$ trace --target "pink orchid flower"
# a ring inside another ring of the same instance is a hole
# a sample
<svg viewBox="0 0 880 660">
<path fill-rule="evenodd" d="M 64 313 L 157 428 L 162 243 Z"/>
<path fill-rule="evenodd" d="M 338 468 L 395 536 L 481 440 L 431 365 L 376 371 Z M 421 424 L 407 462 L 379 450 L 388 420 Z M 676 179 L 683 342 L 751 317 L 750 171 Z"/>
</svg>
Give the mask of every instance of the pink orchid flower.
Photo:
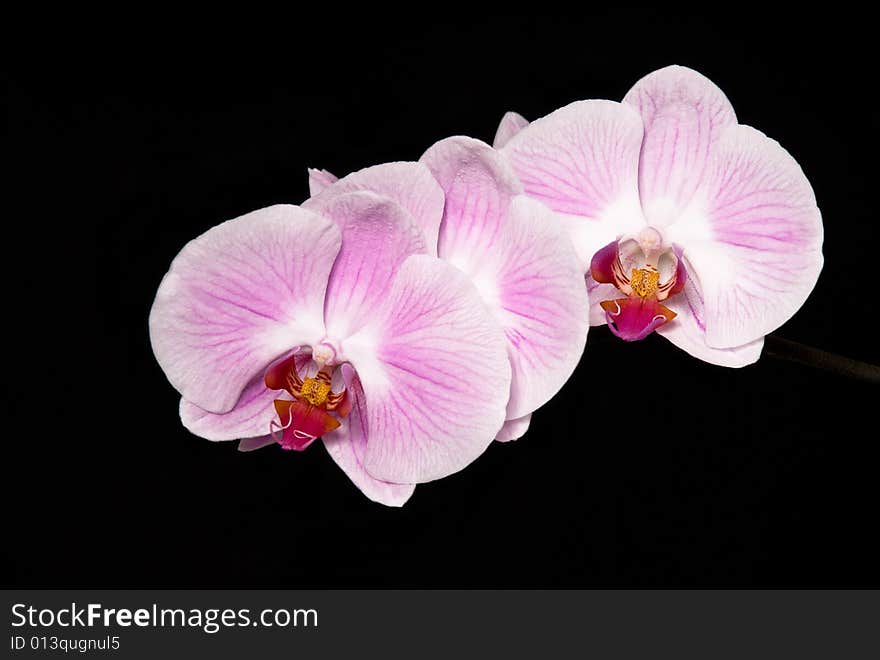
<svg viewBox="0 0 880 660">
<path fill-rule="evenodd" d="M 823 226 L 812 188 L 795 160 L 776 142 L 749 126 L 738 124 L 731 103 L 711 81 L 693 70 L 673 65 L 645 76 L 626 95 L 622 103 L 598 100 L 574 102 L 530 124 L 515 112 L 504 116 L 494 142 L 508 158 L 528 194 L 553 209 L 570 232 L 584 267 L 592 304 L 591 324 L 607 323 L 612 332 L 624 340 L 640 340 L 655 331 L 691 355 L 714 364 L 737 367 L 757 361 L 766 336 L 798 311 L 815 285 L 822 266 Z"/>
<path fill-rule="evenodd" d="M 510 385 L 510 369 L 504 336 L 473 284 L 458 270 L 432 255 L 412 213 L 391 200 L 365 191 L 337 195 L 318 211 L 283 204 L 259 210 L 214 227 L 182 248 L 161 283 L 149 317 L 153 352 L 172 385 L 181 393 L 180 414 L 184 426 L 195 434 L 211 440 L 253 439 L 240 443 L 244 451 L 275 442 L 285 449 L 304 450 L 320 436 L 331 457 L 370 500 L 400 506 L 411 496 L 415 484 L 444 477 L 465 467 L 485 450 L 504 423 Z M 442 190 L 430 179 L 423 193 L 442 207 Z"/>
<path fill-rule="evenodd" d="M 498 441 L 514 440 L 524 434 L 530 423 L 531 413 L 549 400 L 571 375 L 583 352 L 589 326 L 589 310 L 583 273 L 571 242 L 546 207 L 522 194 L 523 188 L 507 161 L 489 145 L 467 137 L 452 137 L 431 146 L 418 163 L 391 163 L 367 168 L 338 180 L 326 171 L 309 170 L 312 197 L 304 206 L 318 211 L 334 199 L 353 190 L 368 190 L 395 199 L 418 219 L 431 252 L 454 266 L 475 284 L 485 304 L 504 332 L 512 373 L 506 423 L 497 436 Z M 431 181 L 438 193 L 429 195 Z"/>
</svg>

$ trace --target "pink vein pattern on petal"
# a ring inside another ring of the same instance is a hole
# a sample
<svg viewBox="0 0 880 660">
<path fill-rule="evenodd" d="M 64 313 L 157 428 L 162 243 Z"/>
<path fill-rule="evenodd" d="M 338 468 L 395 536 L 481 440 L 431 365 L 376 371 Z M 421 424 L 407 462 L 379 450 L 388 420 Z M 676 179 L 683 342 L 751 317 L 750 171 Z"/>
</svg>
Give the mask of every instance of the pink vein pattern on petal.
<svg viewBox="0 0 880 660">
<path fill-rule="evenodd" d="M 389 506 L 401 507 L 412 496 L 416 484 L 398 484 L 376 479 L 366 472 L 355 449 L 363 446 L 367 440 L 362 426 L 359 397 L 356 397 L 351 414 L 339 429 L 323 438 L 324 445 L 333 460 L 368 499 Z"/>
<path fill-rule="evenodd" d="M 683 223 L 670 228 L 670 235 L 683 249 L 688 273 L 696 279 L 704 300 L 707 344 L 719 348 L 739 346 L 753 341 L 777 328 L 790 318 L 806 299 L 816 283 L 823 261 L 821 250 L 823 237 L 821 216 L 811 187 L 798 164 L 778 143 L 751 127 L 739 125 L 728 128 L 717 143 L 701 198 L 690 215 L 703 218 L 702 223 Z"/>
<path fill-rule="evenodd" d="M 639 165 L 639 186 L 643 209 L 649 222 L 660 227 L 670 224 L 688 204 L 705 177 L 707 165 L 712 148 L 725 128 L 736 124 L 736 117 L 731 105 L 721 90 L 707 78 L 687 67 L 670 66 L 649 74 L 636 83 L 624 98 L 624 102 L 638 109 L 644 123 L 645 133 Z"/>
<path fill-rule="evenodd" d="M 763 337 L 740 346 L 728 348 L 715 348 L 708 345 L 706 341 L 704 310 L 701 294 L 692 281 L 688 280 L 683 291 L 665 302 L 677 315 L 674 319 L 657 328 L 656 332 L 681 349 L 700 360 L 720 366 L 737 368 L 749 365 L 757 361 L 760 357 L 764 341 Z"/>
<path fill-rule="evenodd" d="M 589 302 L 582 269 L 570 241 L 555 221 L 553 212 L 534 200 L 521 195 L 512 199 L 507 219 L 496 243 L 482 256 L 483 267 L 471 274 L 481 292 L 492 287 L 492 293 L 483 296 L 505 332 L 512 369 L 511 395 L 507 410 L 507 418 L 518 418 L 534 411 L 555 395 L 572 373 L 583 353 L 589 327 Z"/>
<path fill-rule="evenodd" d="M 504 336 L 467 277 L 444 261 L 429 256 L 417 255 L 408 258 L 399 271 L 383 312 L 376 313 L 374 325 L 365 327 L 363 333 L 372 339 L 362 342 L 355 336 L 345 350 L 360 379 L 366 398 L 367 438 L 362 459 L 365 470 L 376 479 L 401 483 L 416 483 L 438 479 L 462 469 L 480 455 L 493 440 L 504 421 L 510 385 L 510 368 L 506 353 Z"/>
<path fill-rule="evenodd" d="M 315 343 L 323 334 L 322 308 L 329 273 L 340 246 L 340 232 L 331 222 L 295 206 L 279 205 L 253 212 L 216 226 L 184 246 L 161 283 L 150 313 L 150 335 L 155 356 L 172 385 L 189 401 L 206 410 L 220 413 L 232 410 L 245 387 L 261 373 L 272 360 L 295 346 Z"/>
<path fill-rule="evenodd" d="M 502 147 L 517 133 L 529 124 L 528 120 L 516 112 L 507 112 L 503 117 L 496 132 L 492 147 L 499 149 Z"/>
<path fill-rule="evenodd" d="M 393 162 L 366 168 L 348 175 L 327 188 L 304 203 L 303 207 L 320 213 L 337 196 L 358 191 L 366 191 L 391 198 L 411 214 L 415 222 L 423 230 L 427 253 L 435 255 L 440 224 L 444 206 L 443 192 L 426 167 L 418 162 Z"/>
<path fill-rule="evenodd" d="M 502 156 L 495 150 L 476 140 L 457 137 L 438 142 L 422 156 L 445 190 L 447 200 L 440 240 L 439 256 L 457 267 L 470 277 L 508 338 L 508 353 L 513 371 L 508 417 L 520 417 L 535 410 L 553 396 L 569 377 L 581 356 L 588 328 L 588 303 L 581 264 L 564 230 L 553 213 L 541 204 L 515 192 L 519 189 L 515 176 Z"/>
<path fill-rule="evenodd" d="M 292 400 L 286 392 L 268 389 L 264 382 L 264 375 L 261 371 L 247 386 L 233 409 L 225 413 L 217 414 L 209 412 L 182 398 L 180 402 L 180 415 L 183 425 L 193 434 L 212 441 L 224 441 L 261 436 L 268 433 L 270 423 L 277 415 L 273 402 L 277 399 Z M 304 368 L 311 360 L 311 353 L 307 351 L 297 355 L 295 363 L 299 373 L 303 373 Z"/>
<path fill-rule="evenodd" d="M 515 175 L 502 155 L 481 141 L 465 137 L 451 137 L 437 143 L 427 150 L 421 159 L 428 167 L 439 183 L 446 197 L 445 208 L 439 242 L 438 253 L 440 257 L 467 272 L 475 266 L 486 252 L 498 241 L 503 229 L 511 198 L 523 191 Z"/>
<path fill-rule="evenodd" d="M 333 197 L 322 210 L 324 216 L 335 221 L 342 232 L 342 246 L 332 270 L 326 296 L 324 316 L 328 334 L 333 339 L 342 340 L 362 328 L 382 305 L 390 290 L 393 279 L 401 263 L 412 254 L 425 253 L 423 234 L 403 208 L 388 198 L 366 192 L 354 192 Z"/>
<path fill-rule="evenodd" d="M 638 193 L 638 165 L 643 133 L 642 122 L 637 112 L 629 105 L 599 100 L 575 102 L 533 122 L 514 136 L 502 149 L 523 184 L 526 194 L 544 203 L 558 213 L 590 219 L 579 231 L 571 233 L 576 248 L 587 263 L 595 250 L 626 233 L 636 233 L 645 224 Z"/>
</svg>

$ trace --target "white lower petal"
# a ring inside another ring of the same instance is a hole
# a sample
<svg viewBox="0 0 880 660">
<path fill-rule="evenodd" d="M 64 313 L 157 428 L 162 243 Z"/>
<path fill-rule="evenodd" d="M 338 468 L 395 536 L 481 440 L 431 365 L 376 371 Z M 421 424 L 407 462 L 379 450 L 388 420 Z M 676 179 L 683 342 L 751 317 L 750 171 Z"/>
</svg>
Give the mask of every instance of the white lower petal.
<svg viewBox="0 0 880 660">
<path fill-rule="evenodd" d="M 323 442 L 329 454 L 334 461 L 365 496 L 371 500 L 387 506 L 400 507 L 412 496 L 416 484 L 398 484 L 375 479 L 365 470 L 356 451 L 356 445 L 365 443 L 359 411 L 356 406 L 340 428 L 324 437 Z"/>
<path fill-rule="evenodd" d="M 823 230 L 821 216 L 809 183 L 797 163 L 778 143 L 747 126 L 732 126 L 722 134 L 712 155 L 708 176 L 701 194 L 679 221 L 668 229 L 669 240 L 683 247 L 688 276 L 698 284 L 704 299 L 707 343 L 718 348 L 741 346 L 776 330 L 800 308 L 814 287 L 823 264 L 822 250 Z"/>
<path fill-rule="evenodd" d="M 503 333 L 484 305 L 472 283 L 460 272 L 442 260 L 425 255 L 414 255 L 402 264 L 384 308 L 376 311 L 372 324 L 342 343 L 343 354 L 356 371 L 365 393 L 366 442 L 359 457 L 367 473 L 376 479 L 398 483 L 419 483 L 441 478 L 462 469 L 480 455 L 492 441 L 504 422 L 510 384 L 510 370 Z"/>
<path fill-rule="evenodd" d="M 708 345 L 706 336 L 703 307 L 699 292 L 695 285 L 690 280 L 683 291 L 664 303 L 678 315 L 674 319 L 658 328 L 656 332 L 692 356 L 709 363 L 720 366 L 738 368 L 752 364 L 760 358 L 764 342 L 763 337 L 740 346 L 725 348 L 718 348 Z"/>
</svg>

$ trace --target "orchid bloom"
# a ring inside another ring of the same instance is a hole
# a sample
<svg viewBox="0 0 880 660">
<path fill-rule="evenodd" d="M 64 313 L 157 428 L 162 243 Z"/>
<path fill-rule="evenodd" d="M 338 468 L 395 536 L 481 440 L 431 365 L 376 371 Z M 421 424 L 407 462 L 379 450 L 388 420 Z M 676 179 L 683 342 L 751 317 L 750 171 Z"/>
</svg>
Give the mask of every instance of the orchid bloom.
<svg viewBox="0 0 880 660">
<path fill-rule="evenodd" d="M 185 428 L 210 440 L 244 439 L 239 448 L 246 450 L 276 442 L 284 449 L 303 451 L 320 437 L 332 458 L 369 499 L 399 507 L 411 496 L 415 484 L 441 478 L 465 467 L 485 450 L 503 425 L 511 381 L 504 336 L 473 284 L 456 269 L 431 254 L 417 220 L 401 205 L 367 191 L 337 195 L 318 212 L 284 204 L 259 210 L 214 227 L 182 248 L 161 283 L 149 317 L 153 352 L 172 385 L 181 393 L 180 415 Z M 442 209 L 443 192 L 428 178 L 421 193 Z M 421 216 L 418 221 L 440 223 L 439 209 L 432 220 Z"/>
<path fill-rule="evenodd" d="M 655 331 L 697 358 L 722 366 L 743 366 L 759 359 L 764 336 L 779 327 L 799 309 L 815 285 L 822 266 L 823 226 L 812 188 L 795 160 L 776 142 L 749 126 L 738 124 L 731 103 L 713 83 L 693 70 L 673 65 L 645 76 L 626 95 L 622 103 L 598 100 L 574 102 L 530 124 L 518 114 L 508 113 L 500 124 L 494 145 L 509 159 L 527 194 L 553 209 L 570 232 L 581 259 L 590 293 L 592 325 L 607 323 L 613 333 L 624 340 L 640 340 Z"/>
<path fill-rule="evenodd" d="M 496 436 L 499 441 L 513 440 L 526 433 L 532 412 L 548 401 L 568 379 L 582 355 L 589 326 L 589 311 L 583 274 L 573 247 L 549 209 L 522 194 L 522 187 L 507 161 L 488 144 L 462 136 L 439 141 L 424 154 L 419 163 L 391 163 L 367 168 L 338 180 L 326 171 L 309 170 L 309 181 L 313 196 L 304 206 L 318 211 L 338 196 L 354 190 L 368 190 L 395 199 L 420 221 L 430 251 L 457 268 L 475 284 L 485 304 L 505 334 L 512 375 L 506 423 Z M 426 196 L 427 181 L 436 181 L 444 194 Z"/>
</svg>

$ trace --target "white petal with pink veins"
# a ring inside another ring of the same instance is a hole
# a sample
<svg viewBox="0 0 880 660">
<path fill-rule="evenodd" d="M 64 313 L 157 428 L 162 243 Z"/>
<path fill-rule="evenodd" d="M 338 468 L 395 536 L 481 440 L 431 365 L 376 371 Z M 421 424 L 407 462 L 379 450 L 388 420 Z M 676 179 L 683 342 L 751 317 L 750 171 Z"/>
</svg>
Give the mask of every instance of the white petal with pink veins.
<svg viewBox="0 0 880 660">
<path fill-rule="evenodd" d="M 645 132 L 639 164 L 639 187 L 643 210 L 649 222 L 659 228 L 670 224 L 689 203 L 705 179 L 710 155 L 713 147 L 726 127 L 736 125 L 736 117 L 731 105 L 721 90 L 707 78 L 695 71 L 681 66 L 669 66 L 649 74 L 636 83 L 624 98 L 624 102 L 636 108 L 642 117 Z"/>
<path fill-rule="evenodd" d="M 401 507 L 412 496 L 416 484 L 399 484 L 375 479 L 364 469 L 356 449 L 363 446 L 366 441 L 362 426 L 360 404 L 356 401 L 350 415 L 340 428 L 323 438 L 324 445 L 334 461 L 368 499 L 389 506 Z"/>
<path fill-rule="evenodd" d="M 638 181 L 639 154 L 643 133 L 642 121 L 635 109 L 628 105 L 609 101 L 591 100 L 575 102 L 533 122 L 511 138 L 501 151 L 508 157 L 527 194 L 544 203 L 558 213 L 573 217 L 565 221 L 576 249 L 587 267 L 594 251 L 623 234 L 636 233 L 645 225 L 639 198 Z"/>
<path fill-rule="evenodd" d="M 206 410 L 219 413 L 232 410 L 245 387 L 262 373 L 270 362 L 293 347 L 317 342 L 323 335 L 323 303 L 329 273 L 340 246 L 340 232 L 333 223 L 296 206 L 279 205 L 253 212 L 216 226 L 187 244 L 179 253 L 161 283 L 150 313 L 150 336 L 156 358 L 168 378 L 185 399 Z"/>
<path fill-rule="evenodd" d="M 798 164 L 778 143 L 751 127 L 738 125 L 727 128 L 716 145 L 705 182 L 685 216 L 685 220 L 669 228 L 668 238 L 683 248 L 688 274 L 702 292 L 705 308 L 706 341 L 709 345 L 720 348 L 736 347 L 751 342 L 775 330 L 793 315 L 806 299 L 816 283 L 823 261 L 821 250 L 823 237 L 821 216 L 811 187 Z"/>
<path fill-rule="evenodd" d="M 505 159 L 495 150 L 476 139 L 456 137 L 441 141 L 429 149 L 423 157 L 446 193 L 446 206 L 440 239 L 439 256 L 469 275 L 505 333 L 513 373 L 508 418 L 520 417 L 537 409 L 556 393 L 573 371 L 583 351 L 588 328 L 588 304 L 582 266 L 556 216 L 539 202 L 517 193 L 519 186 Z"/>
<path fill-rule="evenodd" d="M 570 242 L 554 223 L 553 213 L 537 201 L 519 195 L 512 200 L 504 228 L 494 249 L 484 255 L 482 266 L 475 269 L 472 276 L 476 279 L 491 279 L 497 289 L 497 298 L 488 300 L 508 339 L 508 353 L 513 371 L 510 400 L 507 411 L 508 418 L 517 418 L 536 410 L 558 392 L 574 370 L 583 352 L 589 327 L 589 301 L 583 274 Z"/>
<path fill-rule="evenodd" d="M 212 441 L 222 441 L 259 436 L 268 432 L 270 421 L 276 417 L 273 401 L 277 399 L 292 399 L 287 393 L 267 389 L 261 374 L 243 390 L 240 400 L 231 411 L 224 413 L 211 413 L 181 398 L 179 411 L 182 423 L 193 434 Z"/>
<path fill-rule="evenodd" d="M 441 478 L 462 469 L 480 455 L 493 440 L 504 421 L 510 385 L 510 368 L 506 353 L 504 335 L 484 305 L 472 283 L 462 273 L 442 260 L 425 255 L 415 255 L 406 260 L 399 270 L 384 308 L 374 314 L 373 323 L 343 343 L 344 354 L 357 372 L 365 394 L 366 442 L 360 459 L 367 472 L 376 479 L 398 483 L 416 483 Z"/>
<path fill-rule="evenodd" d="M 700 293 L 693 282 L 689 280 L 682 292 L 664 302 L 677 315 L 674 319 L 659 327 L 656 332 L 684 351 L 699 359 L 712 364 L 727 367 L 742 367 L 756 362 L 760 357 L 764 342 L 763 337 L 743 345 L 729 348 L 715 348 L 707 344 L 705 328 L 704 310 Z"/>
<path fill-rule="evenodd" d="M 354 192 L 334 196 L 322 207 L 322 215 L 336 222 L 342 233 L 342 246 L 331 272 L 326 297 L 324 314 L 328 336 L 336 341 L 344 339 L 364 326 L 384 303 L 400 264 L 410 255 L 426 252 L 423 235 L 413 221 L 412 216 L 391 199 L 367 192 Z"/>
<path fill-rule="evenodd" d="M 357 191 L 366 191 L 390 198 L 407 210 L 424 233 L 425 243 L 428 254 L 436 255 L 437 238 L 444 205 L 444 200 L 442 191 L 428 170 L 423 164 L 415 162 L 393 162 L 366 168 L 348 175 L 305 202 L 302 207 L 321 213 L 336 196 Z"/>
<path fill-rule="evenodd" d="M 466 271 L 475 263 L 495 244 L 503 229 L 511 199 L 522 192 L 522 187 L 510 166 L 500 154 L 481 141 L 466 137 L 457 136 L 445 139 L 435 144 L 426 151 L 421 160 L 429 169 L 446 195 L 442 229 L 438 243 L 438 255 Z"/>
<path fill-rule="evenodd" d="M 179 409 L 182 423 L 193 434 L 212 441 L 224 441 L 261 436 L 269 432 L 270 422 L 278 416 L 272 402 L 276 399 L 292 400 L 287 392 L 267 389 L 264 380 L 264 374 L 260 373 L 247 386 L 233 409 L 225 413 L 211 413 L 182 398 Z M 298 372 L 302 373 L 306 365 L 311 362 L 311 353 L 306 351 L 297 355 L 296 366 Z"/>
</svg>

